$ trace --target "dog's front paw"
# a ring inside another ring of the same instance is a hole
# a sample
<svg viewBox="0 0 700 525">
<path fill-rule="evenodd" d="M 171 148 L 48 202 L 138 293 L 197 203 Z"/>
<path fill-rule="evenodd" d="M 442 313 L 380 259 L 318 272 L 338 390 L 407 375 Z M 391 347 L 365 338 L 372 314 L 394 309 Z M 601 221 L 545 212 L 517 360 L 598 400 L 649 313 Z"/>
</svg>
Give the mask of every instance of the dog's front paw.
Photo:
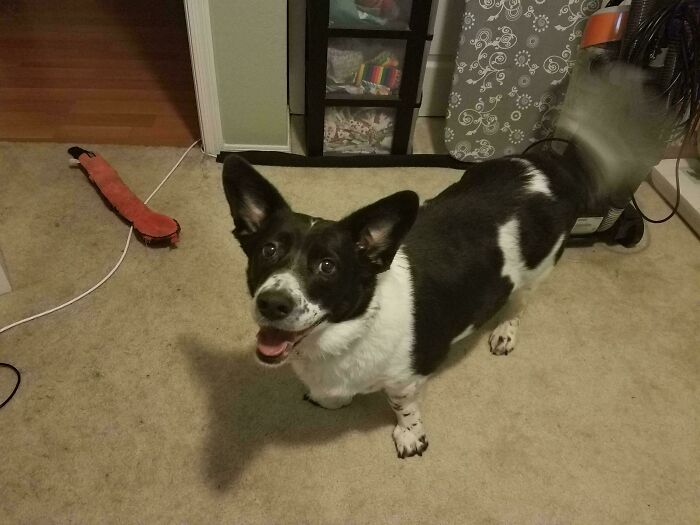
<svg viewBox="0 0 700 525">
<path fill-rule="evenodd" d="M 402 459 L 416 455 L 421 456 L 428 447 L 428 443 L 426 435 L 421 424 L 419 423 L 412 428 L 407 428 L 397 424 L 393 432 L 393 437 L 395 444 L 398 457 Z"/>
<path fill-rule="evenodd" d="M 313 396 L 309 393 L 305 393 L 303 399 L 316 406 L 327 409 L 333 410 L 342 408 L 348 405 L 352 402 L 352 396 L 346 397 L 329 397 Z"/>
<path fill-rule="evenodd" d="M 489 344 L 492 354 L 497 355 L 507 355 L 514 350 L 517 339 L 517 333 L 519 325 L 519 319 L 515 318 L 504 322 L 497 326 L 492 332 L 489 338 Z"/>
</svg>

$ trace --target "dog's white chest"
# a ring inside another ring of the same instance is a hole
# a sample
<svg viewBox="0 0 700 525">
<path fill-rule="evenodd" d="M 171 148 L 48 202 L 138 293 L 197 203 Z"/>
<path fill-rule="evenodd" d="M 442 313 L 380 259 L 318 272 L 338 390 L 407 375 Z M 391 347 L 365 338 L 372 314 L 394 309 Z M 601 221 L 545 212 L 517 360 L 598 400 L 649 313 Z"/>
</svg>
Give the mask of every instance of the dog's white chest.
<svg viewBox="0 0 700 525">
<path fill-rule="evenodd" d="M 301 343 L 298 356 L 290 361 L 299 378 L 314 392 L 322 393 L 327 396 L 348 396 L 380 390 L 387 385 L 406 380 L 413 375 L 411 364 L 414 337 L 413 294 L 409 263 L 404 253 L 400 250 L 396 255 L 390 269 L 379 277 L 375 295 L 365 314 L 359 318 L 328 326 L 311 335 Z"/>
</svg>

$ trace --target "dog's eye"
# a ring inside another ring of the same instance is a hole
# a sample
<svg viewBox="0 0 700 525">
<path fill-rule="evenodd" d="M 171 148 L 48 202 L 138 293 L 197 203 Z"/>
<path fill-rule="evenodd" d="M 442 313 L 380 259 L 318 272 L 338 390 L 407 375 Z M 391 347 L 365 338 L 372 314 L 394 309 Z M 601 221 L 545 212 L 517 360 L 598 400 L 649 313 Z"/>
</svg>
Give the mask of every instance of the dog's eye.
<svg viewBox="0 0 700 525">
<path fill-rule="evenodd" d="M 269 259 L 273 258 L 277 253 L 277 247 L 272 243 L 266 243 L 262 248 L 262 254 L 264 258 Z"/>
<path fill-rule="evenodd" d="M 330 259 L 324 259 L 319 263 L 318 270 L 324 274 L 329 275 L 335 272 L 336 268 L 336 264 Z"/>
</svg>

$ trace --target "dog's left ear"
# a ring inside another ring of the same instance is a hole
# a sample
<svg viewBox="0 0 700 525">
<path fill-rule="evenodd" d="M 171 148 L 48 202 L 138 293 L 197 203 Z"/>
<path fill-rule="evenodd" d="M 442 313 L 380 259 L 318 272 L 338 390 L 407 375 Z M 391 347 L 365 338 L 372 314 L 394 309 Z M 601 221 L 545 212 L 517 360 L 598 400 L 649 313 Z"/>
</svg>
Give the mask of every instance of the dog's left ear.
<svg viewBox="0 0 700 525">
<path fill-rule="evenodd" d="M 381 273 L 389 268 L 402 240 L 415 221 L 419 205 L 419 199 L 416 193 L 412 191 L 401 191 L 380 200 L 353 213 L 339 222 L 340 226 L 348 229 L 351 235 L 360 256 L 365 259 L 376 273 Z"/>
<path fill-rule="evenodd" d="M 236 155 L 230 155 L 225 158 L 222 175 L 224 191 L 228 202 L 235 226 L 234 234 L 240 241 L 257 233 L 272 216 L 280 211 L 289 210 L 289 206 L 274 186 L 269 182 L 243 158 Z"/>
</svg>

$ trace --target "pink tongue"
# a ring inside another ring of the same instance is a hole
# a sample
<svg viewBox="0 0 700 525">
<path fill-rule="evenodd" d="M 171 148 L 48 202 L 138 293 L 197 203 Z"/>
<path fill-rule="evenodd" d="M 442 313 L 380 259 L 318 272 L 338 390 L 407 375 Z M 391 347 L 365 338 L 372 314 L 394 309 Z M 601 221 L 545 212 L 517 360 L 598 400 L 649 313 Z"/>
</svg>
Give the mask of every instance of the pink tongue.
<svg viewBox="0 0 700 525">
<path fill-rule="evenodd" d="M 257 336 L 257 345 L 258 351 L 264 355 L 271 357 L 277 356 L 283 353 L 287 348 L 292 346 L 294 339 L 294 333 L 265 327 L 266 328 L 261 328 Z"/>
</svg>

